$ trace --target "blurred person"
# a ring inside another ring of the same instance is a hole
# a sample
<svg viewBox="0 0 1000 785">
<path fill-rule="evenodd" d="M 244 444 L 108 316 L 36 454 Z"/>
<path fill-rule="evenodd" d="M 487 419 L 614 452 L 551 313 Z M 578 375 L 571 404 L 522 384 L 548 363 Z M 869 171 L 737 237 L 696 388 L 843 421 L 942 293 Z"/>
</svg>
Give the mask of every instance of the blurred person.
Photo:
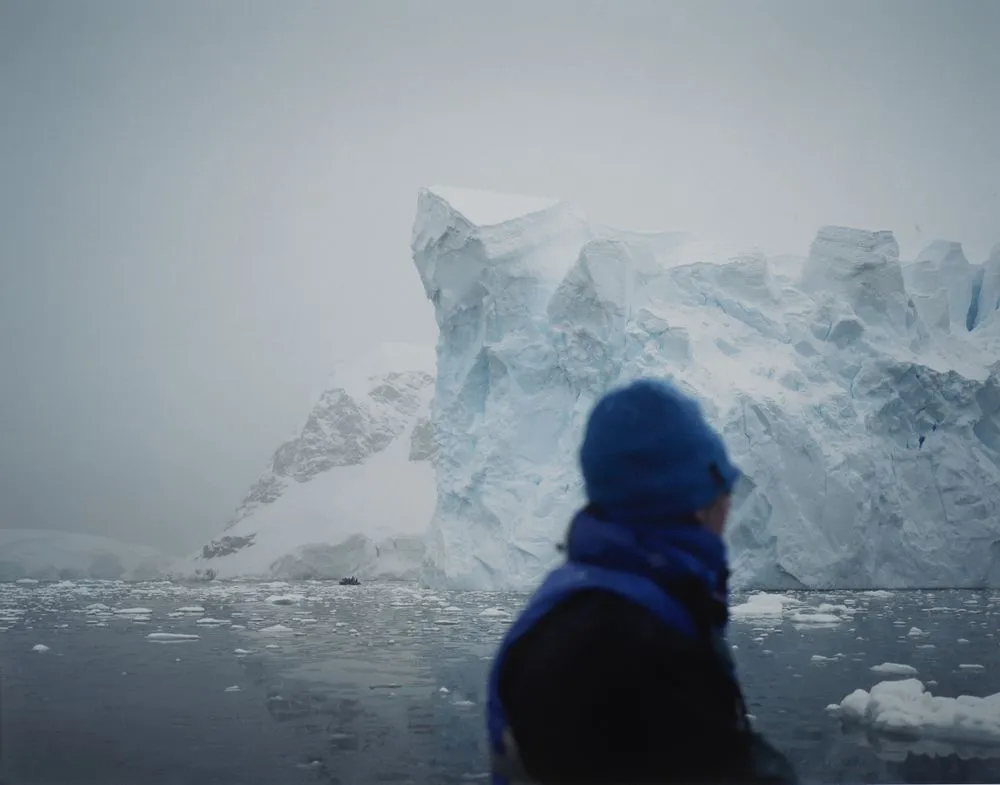
<svg viewBox="0 0 1000 785">
<path fill-rule="evenodd" d="M 571 521 L 565 545 L 566 562 L 551 572 L 508 631 L 495 658 L 489 678 L 487 716 L 494 784 L 533 782 L 548 785 L 688 783 L 792 783 L 796 778 L 788 761 L 752 729 L 725 635 L 728 618 L 728 565 L 722 536 L 739 470 L 731 463 L 720 436 L 706 423 L 698 403 L 664 381 L 640 380 L 603 396 L 590 415 L 579 457 L 588 503 Z"/>
</svg>

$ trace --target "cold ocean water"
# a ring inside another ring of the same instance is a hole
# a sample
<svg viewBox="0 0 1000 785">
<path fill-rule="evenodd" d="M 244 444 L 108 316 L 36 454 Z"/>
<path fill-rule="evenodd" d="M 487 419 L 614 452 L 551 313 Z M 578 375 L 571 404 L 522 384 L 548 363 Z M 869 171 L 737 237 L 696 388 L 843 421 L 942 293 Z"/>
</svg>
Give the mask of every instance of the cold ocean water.
<svg viewBox="0 0 1000 785">
<path fill-rule="evenodd" d="M 439 784 L 487 781 L 482 716 L 487 662 L 509 618 L 524 602 L 524 595 L 438 592 L 399 585 L 344 587 L 323 583 L 277 584 L 94 583 L 0 584 L 0 742 L 1 780 L 7 785 L 150 783 L 181 785 L 307 783 L 402 783 Z M 735 618 L 729 635 L 757 724 L 794 762 L 806 782 L 1000 782 L 1000 747 L 885 738 L 842 723 L 826 706 L 886 678 L 869 670 L 885 661 L 910 665 L 936 696 L 985 695 L 1000 692 L 1000 592 L 792 593 L 780 615 Z M 157 640 L 162 634 L 198 637 Z"/>
</svg>

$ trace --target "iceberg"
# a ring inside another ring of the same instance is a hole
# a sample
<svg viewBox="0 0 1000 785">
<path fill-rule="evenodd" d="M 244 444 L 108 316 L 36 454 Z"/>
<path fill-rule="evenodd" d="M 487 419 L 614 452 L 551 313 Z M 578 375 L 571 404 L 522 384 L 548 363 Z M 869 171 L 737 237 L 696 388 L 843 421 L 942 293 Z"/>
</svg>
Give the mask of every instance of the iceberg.
<svg viewBox="0 0 1000 785">
<path fill-rule="evenodd" d="M 433 511 L 436 492 L 432 462 L 437 448 L 429 415 L 434 386 L 434 349 L 406 344 L 385 344 L 358 360 L 336 365 L 331 380 L 296 436 L 279 447 L 223 532 L 180 565 L 178 574 L 227 578 L 338 579 L 349 574 L 363 579 L 416 579 L 424 557 L 424 536 Z"/>
<path fill-rule="evenodd" d="M 565 201 L 483 194 L 449 187 L 420 190 L 412 239 L 413 259 L 439 326 L 433 420 L 438 439 L 436 498 L 421 577 L 431 585 L 473 589 L 529 589 L 560 559 L 556 547 L 574 510 L 583 502 L 576 452 L 589 409 L 607 389 L 641 376 L 665 377 L 699 398 L 745 474 L 736 491 L 728 536 L 736 588 L 872 588 L 1000 586 L 1000 323 L 988 314 L 1000 255 L 986 265 L 972 265 L 952 242 L 935 244 L 914 263 L 903 264 L 892 232 L 824 226 L 802 263 L 783 257 L 774 266 L 762 252 L 734 253 L 679 232 L 645 233 L 621 231 L 594 224 Z"/>
<path fill-rule="evenodd" d="M 965 695 L 954 698 L 933 695 L 927 691 L 923 683 L 915 678 L 899 681 L 886 681 L 875 684 L 869 692 L 858 688 L 838 704 L 831 704 L 830 709 L 847 721 L 870 726 L 873 730 L 897 736 L 948 742 L 960 742 L 993 745 L 1000 744 L 1000 693 L 984 697 Z"/>
</svg>

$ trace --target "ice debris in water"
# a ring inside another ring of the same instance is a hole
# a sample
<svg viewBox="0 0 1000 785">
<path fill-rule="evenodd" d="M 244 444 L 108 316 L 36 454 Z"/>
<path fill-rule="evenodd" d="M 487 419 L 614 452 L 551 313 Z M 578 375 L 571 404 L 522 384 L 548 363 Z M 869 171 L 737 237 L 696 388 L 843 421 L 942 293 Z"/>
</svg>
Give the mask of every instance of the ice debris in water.
<svg viewBox="0 0 1000 785">
<path fill-rule="evenodd" d="M 188 614 L 192 614 L 196 613 L 199 614 L 205 612 L 205 608 L 201 606 L 186 606 L 177 609 L 177 613 Z"/>
<path fill-rule="evenodd" d="M 282 624 L 277 624 L 262 628 L 258 632 L 269 634 L 280 634 L 292 632 L 292 629 Z"/>
<path fill-rule="evenodd" d="M 910 676 L 917 674 L 917 669 L 912 666 L 904 664 L 888 662 L 885 662 L 879 665 L 872 666 L 870 670 L 877 673 L 889 675 Z"/>
<path fill-rule="evenodd" d="M 730 610 L 730 616 L 736 619 L 747 618 L 754 618 L 781 617 L 784 611 L 785 606 L 789 604 L 789 599 L 776 594 L 758 593 L 749 596 L 744 603 L 733 606 Z"/>
<path fill-rule="evenodd" d="M 199 636 L 195 634 L 174 633 L 164 632 L 155 632 L 147 635 L 146 638 L 152 641 L 175 641 L 198 640 Z"/>
<path fill-rule="evenodd" d="M 501 617 L 506 618 L 510 616 L 509 612 L 497 607 L 492 607 L 483 610 L 479 615 L 482 617 Z"/>
<path fill-rule="evenodd" d="M 240 692 L 241 688 L 237 685 L 233 685 L 233 686 L 226 687 L 224 691 L 228 693 L 235 692 Z"/>
<path fill-rule="evenodd" d="M 32 647 L 32 651 L 40 653 L 44 653 L 50 651 L 49 647 L 43 644 L 37 644 Z"/>
<path fill-rule="evenodd" d="M 984 698 L 966 695 L 954 698 L 931 695 L 919 679 L 876 683 L 868 693 L 860 688 L 844 698 L 840 704 L 832 704 L 829 708 L 847 720 L 863 723 L 877 730 L 910 737 L 978 743 L 1000 744 L 1000 692 Z"/>
<path fill-rule="evenodd" d="M 266 598 L 266 602 L 276 605 L 293 605 L 301 602 L 304 598 L 304 596 L 300 594 L 289 594 L 285 595 L 272 595 Z"/>
</svg>

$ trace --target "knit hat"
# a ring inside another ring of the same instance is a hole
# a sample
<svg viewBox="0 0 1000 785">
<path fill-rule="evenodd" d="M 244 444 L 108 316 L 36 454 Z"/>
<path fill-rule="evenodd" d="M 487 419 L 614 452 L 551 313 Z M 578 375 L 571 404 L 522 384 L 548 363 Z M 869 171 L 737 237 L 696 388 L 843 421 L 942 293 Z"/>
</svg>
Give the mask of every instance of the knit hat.
<svg viewBox="0 0 1000 785">
<path fill-rule="evenodd" d="M 710 504 L 721 494 L 730 492 L 741 472 L 730 462 L 722 438 L 707 423 L 697 402 L 668 383 L 660 380 L 644 379 L 608 393 L 596 405 L 590 416 L 580 454 L 580 461 L 588 499 L 612 519 L 624 523 L 689 521 L 692 514 Z"/>
</svg>

